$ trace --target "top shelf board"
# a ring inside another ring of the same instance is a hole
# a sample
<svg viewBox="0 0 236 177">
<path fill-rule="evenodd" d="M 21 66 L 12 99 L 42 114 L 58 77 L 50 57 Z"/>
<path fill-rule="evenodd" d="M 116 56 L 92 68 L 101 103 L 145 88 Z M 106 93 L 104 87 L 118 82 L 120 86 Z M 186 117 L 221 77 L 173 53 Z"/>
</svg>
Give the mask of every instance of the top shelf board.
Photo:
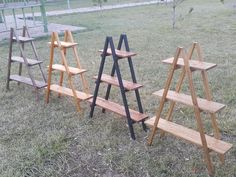
<svg viewBox="0 0 236 177">
<path fill-rule="evenodd" d="M 196 70 L 204 70 L 206 71 L 213 68 L 217 66 L 216 64 L 204 62 L 196 60 L 189 60 L 189 64 L 191 69 Z M 174 59 L 174 57 L 170 58 L 167 59 L 163 60 L 162 61 L 162 62 L 168 64 L 172 64 Z M 183 58 L 179 58 L 177 64 L 177 66 L 184 66 L 184 62 Z"/>
<path fill-rule="evenodd" d="M 16 41 L 17 41 L 17 40 L 18 37 L 19 43 L 20 42 L 30 42 L 34 40 L 34 38 L 26 37 L 20 36 L 19 35 L 16 39 L 16 37 L 13 37 L 13 40 Z"/>
<path fill-rule="evenodd" d="M 137 55 L 136 53 L 125 51 L 115 49 L 115 51 L 116 55 L 120 58 L 126 58 L 131 57 Z M 110 48 L 107 49 L 107 54 L 110 55 L 112 55 L 112 52 Z M 103 53 L 103 50 L 99 50 L 99 52 Z"/>
<path fill-rule="evenodd" d="M 78 43 L 67 42 L 61 41 L 60 42 L 61 46 L 65 48 L 68 48 L 78 45 Z M 54 46 L 57 47 L 58 47 L 58 42 L 56 41 L 54 41 Z M 51 44 L 51 42 L 47 42 L 49 43 L 50 46 Z"/>
</svg>

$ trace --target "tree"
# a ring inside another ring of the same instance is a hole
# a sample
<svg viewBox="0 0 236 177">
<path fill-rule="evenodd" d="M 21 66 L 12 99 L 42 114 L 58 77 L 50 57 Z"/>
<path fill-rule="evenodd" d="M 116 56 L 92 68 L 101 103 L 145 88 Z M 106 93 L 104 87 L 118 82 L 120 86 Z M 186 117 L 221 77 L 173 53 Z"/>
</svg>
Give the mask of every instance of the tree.
<svg viewBox="0 0 236 177">
<path fill-rule="evenodd" d="M 109 0 L 93 0 L 94 3 L 98 3 L 101 9 L 103 2 L 107 2 Z"/>
<path fill-rule="evenodd" d="M 183 0 L 173 0 L 172 5 L 173 12 L 172 13 L 172 24 L 173 30 L 175 28 L 176 18 L 176 7 L 178 6 L 183 2 L 185 1 Z"/>
</svg>

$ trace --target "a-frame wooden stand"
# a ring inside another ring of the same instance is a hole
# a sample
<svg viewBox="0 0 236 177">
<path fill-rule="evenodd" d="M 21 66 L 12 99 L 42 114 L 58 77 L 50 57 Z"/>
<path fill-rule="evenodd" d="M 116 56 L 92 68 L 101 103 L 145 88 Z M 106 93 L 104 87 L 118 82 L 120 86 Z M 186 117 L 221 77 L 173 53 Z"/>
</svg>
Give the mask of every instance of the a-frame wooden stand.
<svg viewBox="0 0 236 177">
<path fill-rule="evenodd" d="M 164 89 L 157 91 L 152 94 L 156 95 L 161 98 L 159 108 L 156 113 L 156 116 L 144 122 L 148 125 L 152 127 L 152 130 L 149 137 L 148 144 L 151 146 L 154 136 L 159 128 L 161 131 L 161 137 L 166 132 L 200 146 L 203 150 L 204 159 L 207 166 L 208 171 L 210 175 L 214 175 L 214 169 L 210 157 L 210 151 L 215 151 L 219 156 L 223 164 L 224 161 L 224 155 L 233 145 L 220 140 L 220 133 L 219 129 L 217 125 L 216 117 L 216 113 L 225 107 L 225 105 L 218 103 L 212 101 L 212 97 L 209 86 L 207 74 L 207 70 L 214 68 L 217 65 L 215 64 L 203 62 L 202 54 L 200 47 L 198 43 L 194 43 L 186 57 L 183 48 L 179 48 L 177 49 L 175 57 L 164 60 L 163 59 L 163 63 L 171 64 L 171 66 L 168 77 Z M 195 118 L 197 126 L 197 131 L 172 122 L 172 114 L 176 102 L 178 102 L 194 108 Z M 203 81 L 204 91 L 206 99 L 198 98 L 195 92 L 192 76 L 192 72 L 200 70 Z M 202 122 L 200 113 L 203 111 L 209 113 L 211 118 L 212 125 L 214 132 L 214 137 L 209 136 L 205 134 L 203 122 Z M 176 91 L 169 90 L 171 83 L 175 70 L 181 68 L 182 70 L 179 80 L 176 87 Z M 179 93 L 185 76 L 187 76 L 188 82 L 189 87 L 191 96 Z M 166 119 L 162 119 L 161 115 L 164 105 L 167 100 L 171 101 L 169 109 L 166 116 Z M 196 48 L 198 60 L 191 60 L 193 53 Z M 180 58 L 181 54 L 183 58 Z"/>
<path fill-rule="evenodd" d="M 97 76 L 95 76 L 96 81 L 96 85 L 93 99 L 89 99 L 92 102 L 91 107 L 90 117 L 94 116 L 93 115 L 94 109 L 96 105 L 102 107 L 105 113 L 105 109 L 116 113 L 127 118 L 129 128 L 132 139 L 135 139 L 135 136 L 133 128 L 133 123 L 138 122 L 142 122 L 143 129 L 146 130 L 145 126 L 144 121 L 148 116 L 143 113 L 143 109 L 138 89 L 143 86 L 137 83 L 133 65 L 131 57 L 137 55 L 130 51 L 126 34 L 121 34 L 119 42 L 117 49 L 115 49 L 112 37 L 106 37 L 104 49 L 99 52 L 102 52 L 101 57 L 101 62 L 99 71 Z M 129 67 L 131 72 L 132 82 L 124 80 L 122 80 L 121 74 L 118 61 L 125 58 L 128 60 Z M 119 87 L 123 101 L 124 107 L 118 104 L 110 101 L 108 101 L 110 93 L 111 85 Z M 129 109 L 128 102 L 126 96 L 126 91 L 135 91 L 136 98 L 138 106 L 139 111 L 136 111 Z M 113 65 L 112 70 L 110 75 L 103 74 L 103 70 L 106 58 L 110 54 L 113 60 Z M 98 97 L 99 86 L 101 82 L 107 83 L 108 85 L 106 93 L 105 99 Z M 125 50 L 122 50 L 123 43 Z M 109 47 L 110 44 L 110 49 Z M 115 76 L 116 73 L 116 78 Z"/>
<path fill-rule="evenodd" d="M 81 110 L 80 105 L 80 101 L 82 100 L 86 100 L 92 97 L 92 96 L 93 95 L 89 94 L 89 89 L 88 84 L 84 76 L 85 71 L 87 70 L 81 68 L 81 66 L 76 46 L 78 44 L 74 42 L 73 37 L 70 31 L 66 30 L 64 34 L 64 41 L 60 41 L 57 33 L 53 31 L 51 38 L 51 42 L 49 42 L 50 46 L 50 61 L 48 73 L 48 85 L 46 93 L 46 100 L 47 104 L 49 101 L 49 97 L 50 91 L 58 92 L 60 97 L 61 93 L 63 95 L 71 96 L 74 98 L 77 108 L 80 113 Z M 77 75 L 79 74 L 82 80 L 83 92 L 79 91 L 76 90 L 73 81 L 72 76 Z M 69 48 L 72 49 L 74 58 L 76 61 L 76 67 L 72 67 L 68 66 L 68 62 L 66 56 L 67 51 Z M 60 78 L 59 85 L 55 84 L 51 84 L 52 70 L 55 70 L 60 71 Z M 58 48 L 60 53 L 61 59 L 61 64 L 53 64 L 54 60 L 54 48 Z M 68 83 L 69 88 L 67 88 L 62 85 L 63 83 L 64 77 L 64 73 L 68 74 L 67 75 Z"/>
<path fill-rule="evenodd" d="M 28 30 L 26 26 L 24 26 L 22 36 L 18 36 L 16 30 L 13 28 L 11 28 L 10 33 L 10 41 L 9 50 L 8 65 L 7 82 L 6 87 L 9 91 L 9 87 L 10 81 L 17 81 L 19 85 L 19 83 L 23 83 L 34 87 L 36 91 L 37 97 L 38 100 L 38 90 L 47 86 L 46 79 L 41 66 L 42 62 L 42 61 L 39 60 L 39 56 L 36 50 L 36 48 L 33 41 L 34 39 L 35 38 L 31 38 Z M 33 57 L 35 58 L 31 59 L 27 58 L 24 50 L 25 46 L 26 43 L 30 43 L 33 53 Z M 33 75 L 34 66 L 38 66 L 40 70 L 40 71 L 43 81 L 39 81 L 34 79 L 34 73 Z M 19 63 L 19 70 L 18 74 L 11 74 L 11 67 L 12 63 Z M 13 53 L 13 45 L 15 42 L 20 52 L 20 56 L 14 56 Z M 28 77 L 22 76 L 22 68 L 23 64 L 26 68 L 28 73 Z"/>
</svg>

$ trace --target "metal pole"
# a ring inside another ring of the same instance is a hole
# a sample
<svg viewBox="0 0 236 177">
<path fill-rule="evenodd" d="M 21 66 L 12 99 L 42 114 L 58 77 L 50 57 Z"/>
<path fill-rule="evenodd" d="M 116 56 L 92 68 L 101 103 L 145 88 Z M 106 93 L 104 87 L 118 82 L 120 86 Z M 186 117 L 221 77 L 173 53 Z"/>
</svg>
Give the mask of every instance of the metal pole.
<svg viewBox="0 0 236 177">
<path fill-rule="evenodd" d="M 68 9 L 72 8 L 70 6 L 70 0 L 67 0 L 67 5 Z"/>
</svg>

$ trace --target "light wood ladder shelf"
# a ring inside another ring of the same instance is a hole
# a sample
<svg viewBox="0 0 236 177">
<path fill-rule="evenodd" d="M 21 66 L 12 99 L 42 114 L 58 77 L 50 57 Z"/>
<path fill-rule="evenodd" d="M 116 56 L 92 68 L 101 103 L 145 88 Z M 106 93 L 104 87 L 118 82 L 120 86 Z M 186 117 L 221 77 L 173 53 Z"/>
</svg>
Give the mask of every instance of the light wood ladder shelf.
<svg viewBox="0 0 236 177">
<path fill-rule="evenodd" d="M 70 31 L 66 30 L 64 34 L 64 41 L 60 41 L 57 33 L 53 31 L 51 38 L 51 42 L 49 42 L 50 48 L 50 63 L 48 67 L 48 84 L 46 94 L 46 100 L 47 104 L 49 102 L 49 98 L 50 92 L 51 91 L 57 92 L 59 97 L 62 95 L 70 96 L 73 97 L 76 104 L 76 106 L 79 112 L 81 111 L 80 102 L 81 101 L 90 99 L 93 95 L 89 94 L 89 89 L 88 84 L 84 76 L 84 74 L 87 70 L 81 68 L 81 65 L 79 59 L 78 53 L 76 48 L 78 44 L 74 42 L 73 37 Z M 75 75 L 80 75 L 80 77 L 82 81 L 83 91 L 80 91 L 76 90 L 74 85 L 72 76 L 74 76 Z M 75 67 L 68 66 L 68 61 L 66 57 L 66 55 L 68 51 L 68 49 L 72 49 L 74 58 L 77 66 Z M 51 84 L 52 70 L 60 71 L 60 80 L 58 85 L 56 84 Z M 61 59 L 61 64 L 54 64 L 54 56 L 55 48 L 58 48 L 60 53 Z M 69 88 L 63 86 L 64 74 L 64 72 L 67 76 L 68 80 L 68 86 Z"/>
<path fill-rule="evenodd" d="M 145 121 L 146 124 L 152 128 L 148 141 L 148 144 L 151 145 L 158 128 L 161 130 L 161 136 L 164 136 L 165 132 L 188 141 L 197 145 L 201 147 L 203 150 L 204 159 L 206 163 L 209 174 L 212 175 L 214 174 L 214 169 L 210 157 L 210 151 L 215 151 L 219 156 L 222 163 L 224 163 L 224 154 L 232 148 L 232 144 L 222 141 L 219 129 L 217 124 L 216 117 L 216 113 L 223 109 L 225 105 L 218 103 L 212 101 L 212 97 L 208 81 L 207 70 L 214 68 L 217 64 L 208 63 L 203 61 L 202 53 L 200 47 L 198 43 L 194 43 L 186 56 L 183 48 L 178 48 L 174 57 L 164 60 L 163 59 L 163 63 L 171 65 L 166 83 L 164 89 L 152 93 L 157 96 L 161 99 L 159 107 L 156 112 L 156 116 L 153 117 Z M 180 103 L 188 106 L 193 107 L 197 126 L 198 130 L 194 130 L 178 124 L 172 122 L 172 114 L 176 103 Z M 192 73 L 195 71 L 200 71 L 203 82 L 204 91 L 206 99 L 198 98 L 195 92 L 194 83 L 193 85 Z M 211 121 L 214 133 L 214 137 L 209 136 L 205 134 L 204 126 L 200 116 L 202 111 L 206 112 L 210 114 Z M 175 91 L 169 89 L 176 69 L 182 69 L 179 80 L 178 80 Z M 186 75 L 190 91 L 190 95 L 179 93 L 181 89 L 182 84 Z M 170 105 L 165 119 L 161 118 L 161 115 L 166 101 L 170 101 Z M 197 56 L 198 60 L 191 60 L 195 49 L 197 52 Z"/>
</svg>

